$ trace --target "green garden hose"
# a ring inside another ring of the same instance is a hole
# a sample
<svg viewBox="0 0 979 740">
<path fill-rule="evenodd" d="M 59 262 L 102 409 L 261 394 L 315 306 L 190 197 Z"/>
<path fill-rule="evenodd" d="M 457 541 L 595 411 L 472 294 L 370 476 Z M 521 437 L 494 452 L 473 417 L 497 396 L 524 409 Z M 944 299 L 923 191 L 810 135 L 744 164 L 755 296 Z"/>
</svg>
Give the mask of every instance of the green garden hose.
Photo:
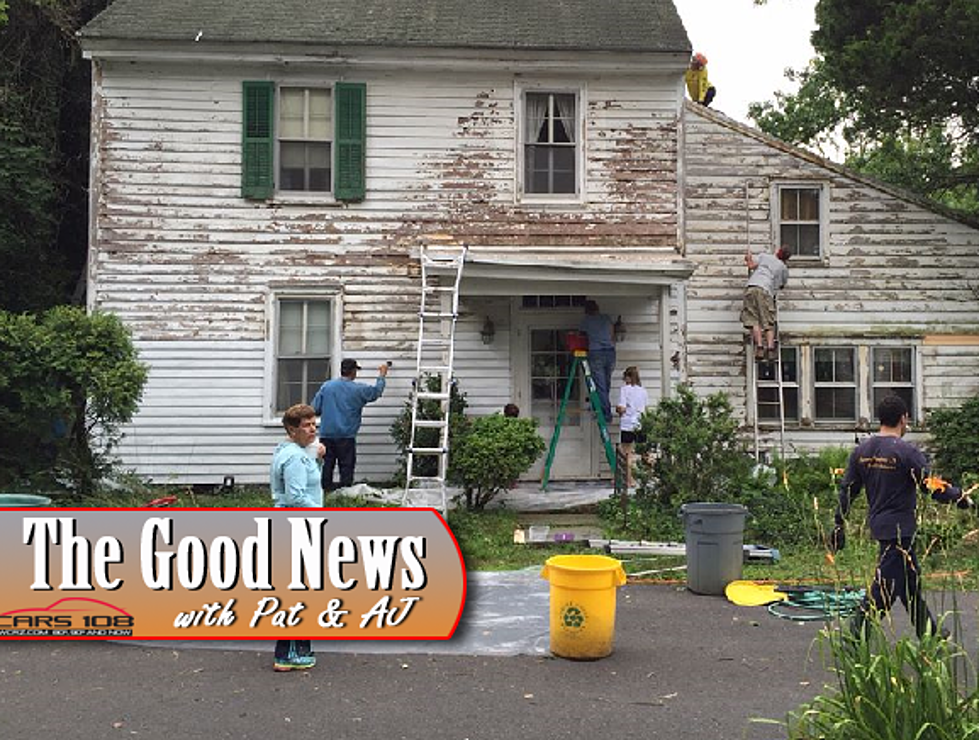
<svg viewBox="0 0 979 740">
<path fill-rule="evenodd" d="M 768 612 L 776 617 L 797 621 L 828 621 L 835 618 L 846 619 L 854 614 L 864 598 L 866 590 L 834 590 L 802 587 L 778 588 L 787 595 L 785 600 L 774 602 L 768 605 Z"/>
</svg>

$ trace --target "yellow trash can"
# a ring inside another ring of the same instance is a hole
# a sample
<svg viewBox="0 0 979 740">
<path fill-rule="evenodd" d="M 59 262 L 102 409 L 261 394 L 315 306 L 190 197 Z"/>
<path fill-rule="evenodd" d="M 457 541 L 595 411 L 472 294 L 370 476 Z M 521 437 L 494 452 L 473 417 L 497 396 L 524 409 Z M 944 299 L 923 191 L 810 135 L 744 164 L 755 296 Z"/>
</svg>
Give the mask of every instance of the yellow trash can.
<svg viewBox="0 0 979 740">
<path fill-rule="evenodd" d="M 602 555 L 562 555 L 548 558 L 540 575 L 550 582 L 550 650 L 556 656 L 578 660 L 594 660 L 608 656 L 613 650 L 616 601 L 616 588 L 626 584 L 626 575 L 620 561 Z"/>
</svg>

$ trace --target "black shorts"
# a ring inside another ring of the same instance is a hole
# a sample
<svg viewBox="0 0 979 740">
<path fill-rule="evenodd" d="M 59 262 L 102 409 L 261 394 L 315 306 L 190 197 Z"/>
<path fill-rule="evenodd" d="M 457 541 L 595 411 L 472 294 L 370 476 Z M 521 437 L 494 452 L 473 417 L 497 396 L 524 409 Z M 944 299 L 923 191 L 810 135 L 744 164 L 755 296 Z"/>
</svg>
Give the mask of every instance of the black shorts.
<svg viewBox="0 0 979 740">
<path fill-rule="evenodd" d="M 645 436 L 641 431 L 621 431 L 620 442 L 624 444 L 642 443 L 646 441 Z"/>
</svg>

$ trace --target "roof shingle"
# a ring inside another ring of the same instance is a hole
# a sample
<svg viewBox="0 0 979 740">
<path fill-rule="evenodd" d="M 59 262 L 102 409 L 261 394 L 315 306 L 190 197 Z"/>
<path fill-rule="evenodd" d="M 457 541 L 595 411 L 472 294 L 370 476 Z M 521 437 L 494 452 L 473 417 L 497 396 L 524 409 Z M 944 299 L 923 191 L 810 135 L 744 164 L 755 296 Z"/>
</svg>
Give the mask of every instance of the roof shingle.
<svg viewBox="0 0 979 740">
<path fill-rule="evenodd" d="M 689 52 L 690 42 L 672 0 L 415 0 L 174 0 L 117 0 L 79 32 L 84 40 L 191 41 L 197 39 L 209 42 L 242 43 L 259 42 L 351 46 L 636 52 Z"/>
</svg>

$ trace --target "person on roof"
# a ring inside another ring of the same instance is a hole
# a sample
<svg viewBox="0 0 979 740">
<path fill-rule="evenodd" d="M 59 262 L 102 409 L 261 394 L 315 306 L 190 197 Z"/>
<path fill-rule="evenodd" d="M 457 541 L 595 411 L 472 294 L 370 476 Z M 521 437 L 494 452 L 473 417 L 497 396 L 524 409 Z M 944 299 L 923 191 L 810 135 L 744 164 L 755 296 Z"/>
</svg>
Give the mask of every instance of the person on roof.
<svg viewBox="0 0 979 740">
<path fill-rule="evenodd" d="M 685 73 L 685 80 L 688 92 L 692 100 L 705 106 L 709 106 L 716 95 L 716 88 L 709 82 L 707 70 L 707 59 L 702 53 L 695 53 L 692 57 L 688 69 Z"/>
</svg>

